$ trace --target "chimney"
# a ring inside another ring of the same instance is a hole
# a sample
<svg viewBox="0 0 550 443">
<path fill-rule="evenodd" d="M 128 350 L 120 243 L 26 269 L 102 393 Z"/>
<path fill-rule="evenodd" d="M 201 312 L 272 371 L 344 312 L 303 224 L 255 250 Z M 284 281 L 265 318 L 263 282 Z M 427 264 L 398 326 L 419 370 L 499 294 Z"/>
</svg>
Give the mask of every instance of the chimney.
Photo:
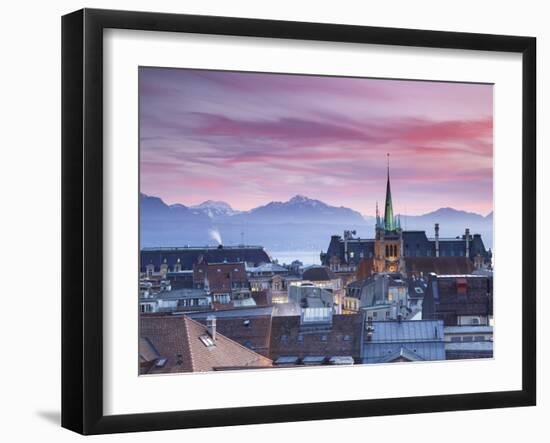
<svg viewBox="0 0 550 443">
<path fill-rule="evenodd" d="M 465 256 L 468 257 L 469 257 L 470 236 L 470 232 L 469 228 L 466 228 L 465 231 L 466 248 L 465 252 Z"/>
<path fill-rule="evenodd" d="M 349 262 L 348 257 L 348 240 L 349 236 L 348 231 L 344 231 L 344 254 L 345 262 L 347 263 Z"/>
<path fill-rule="evenodd" d="M 215 340 L 216 342 L 216 317 L 212 315 L 208 315 L 206 321 L 208 333 L 214 342 Z"/>
<path fill-rule="evenodd" d="M 439 257 L 439 223 L 435 223 L 435 253 L 436 257 Z"/>
</svg>

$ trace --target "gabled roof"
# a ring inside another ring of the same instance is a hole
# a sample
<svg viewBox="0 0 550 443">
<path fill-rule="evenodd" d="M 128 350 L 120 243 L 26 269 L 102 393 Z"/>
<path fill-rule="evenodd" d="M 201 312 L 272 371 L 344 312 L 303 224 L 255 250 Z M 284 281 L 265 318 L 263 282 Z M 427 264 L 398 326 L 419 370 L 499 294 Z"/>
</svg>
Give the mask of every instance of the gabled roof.
<svg viewBox="0 0 550 443">
<path fill-rule="evenodd" d="M 156 353 L 160 357 L 143 373 L 166 373 L 211 371 L 229 368 L 233 369 L 262 368 L 273 366 L 271 360 L 256 353 L 219 333 L 217 333 L 214 345 L 210 345 L 209 335 L 206 326 L 185 316 L 160 317 L 150 316 L 141 316 L 140 324 L 140 355 L 151 357 Z"/>
<path fill-rule="evenodd" d="M 401 346 L 398 350 L 390 354 L 380 362 L 391 362 L 400 360 L 413 361 L 421 361 L 425 359 L 416 353 L 403 346 Z"/>
<path fill-rule="evenodd" d="M 394 361 L 400 358 L 413 361 L 420 360 L 445 360 L 445 347 L 443 321 L 439 320 L 416 320 L 414 321 L 382 321 L 369 323 L 374 329 L 371 340 L 366 339 L 363 343 L 362 358 L 363 363 L 380 363 Z"/>
</svg>

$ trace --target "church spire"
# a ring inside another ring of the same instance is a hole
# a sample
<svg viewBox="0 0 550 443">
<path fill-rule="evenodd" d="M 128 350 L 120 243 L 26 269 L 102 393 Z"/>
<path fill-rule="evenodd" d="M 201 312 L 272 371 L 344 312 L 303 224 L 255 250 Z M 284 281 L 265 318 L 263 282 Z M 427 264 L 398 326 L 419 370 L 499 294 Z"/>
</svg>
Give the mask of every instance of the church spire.
<svg viewBox="0 0 550 443">
<path fill-rule="evenodd" d="M 384 218 L 384 229 L 387 231 L 392 231 L 396 229 L 395 222 L 393 214 L 392 200 L 391 195 L 390 176 L 389 171 L 389 158 L 390 154 L 388 152 L 387 157 L 387 181 L 386 196 Z"/>
</svg>

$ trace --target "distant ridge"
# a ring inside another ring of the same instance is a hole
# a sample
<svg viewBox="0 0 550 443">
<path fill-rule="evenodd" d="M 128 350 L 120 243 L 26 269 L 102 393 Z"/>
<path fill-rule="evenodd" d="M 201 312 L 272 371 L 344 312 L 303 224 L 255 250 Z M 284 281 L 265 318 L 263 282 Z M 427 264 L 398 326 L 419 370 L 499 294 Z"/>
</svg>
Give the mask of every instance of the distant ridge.
<svg viewBox="0 0 550 443">
<path fill-rule="evenodd" d="M 262 245 L 271 250 L 326 250 L 331 235 L 342 235 L 344 230 L 356 230 L 359 237 L 372 238 L 374 234 L 374 216 L 364 216 L 351 208 L 331 206 L 319 200 L 309 198 L 303 195 L 296 195 L 284 202 L 274 201 L 247 211 L 237 211 L 224 201 L 208 200 L 198 205 L 189 206 L 178 204 L 167 205 L 162 199 L 141 193 L 140 198 L 141 246 L 205 245 L 213 242 L 209 231 L 214 229 L 220 233 L 223 242 L 227 244 L 237 244 L 243 242 Z M 487 248 L 492 246 L 492 212 L 486 216 L 449 207 L 444 207 L 419 216 L 401 216 L 401 225 L 406 230 L 425 230 L 428 236 L 433 236 L 434 224 L 439 222 L 442 236 L 455 237 L 463 234 L 465 228 L 469 228 L 471 233 L 481 233 Z"/>
</svg>

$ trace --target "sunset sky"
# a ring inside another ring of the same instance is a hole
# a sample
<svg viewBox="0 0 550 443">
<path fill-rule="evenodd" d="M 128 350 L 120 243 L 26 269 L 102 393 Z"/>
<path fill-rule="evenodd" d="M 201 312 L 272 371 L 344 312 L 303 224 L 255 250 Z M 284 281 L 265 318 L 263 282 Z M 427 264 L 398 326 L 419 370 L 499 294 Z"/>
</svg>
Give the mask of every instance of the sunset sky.
<svg viewBox="0 0 550 443">
<path fill-rule="evenodd" d="M 226 201 L 235 209 L 245 210 L 274 201 L 285 201 L 297 194 L 321 200 L 328 204 L 352 208 L 366 215 L 374 215 L 376 201 L 383 205 L 385 189 L 386 153 L 391 155 L 392 194 L 395 213 L 420 214 L 445 206 L 487 215 L 492 209 L 493 85 L 306 76 L 175 69 L 140 68 L 140 128 L 141 192 L 161 198 L 167 203 L 197 204 L 209 199 Z"/>
</svg>

